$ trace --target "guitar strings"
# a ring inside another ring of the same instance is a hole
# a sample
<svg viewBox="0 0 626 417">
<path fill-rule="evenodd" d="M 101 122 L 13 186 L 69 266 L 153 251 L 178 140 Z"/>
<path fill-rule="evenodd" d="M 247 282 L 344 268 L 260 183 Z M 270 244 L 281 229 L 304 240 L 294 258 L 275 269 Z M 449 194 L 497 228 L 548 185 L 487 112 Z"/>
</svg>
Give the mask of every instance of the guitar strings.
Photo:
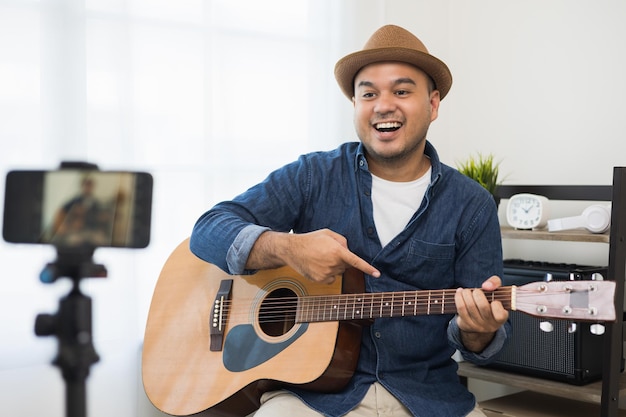
<svg viewBox="0 0 626 417">
<path fill-rule="evenodd" d="M 442 290 L 424 290 L 388 293 L 339 294 L 333 295 L 311 295 L 275 298 L 267 298 L 259 304 L 259 323 L 268 323 L 290 321 L 309 322 L 359 319 L 436 314 L 452 314 L 456 312 L 456 306 L 454 302 L 454 290 L 446 289 Z M 518 288 L 515 298 L 518 305 L 526 305 L 522 299 L 529 297 L 548 297 L 560 294 L 567 294 L 568 291 L 527 292 Z M 486 292 L 490 302 L 501 301 L 505 306 L 510 308 L 511 294 L 510 287 L 501 287 L 500 291 Z M 225 300 L 223 304 L 225 316 L 229 316 L 232 311 L 233 300 Z M 248 311 L 241 314 L 249 315 Z M 244 302 L 239 298 L 238 302 Z"/>
</svg>

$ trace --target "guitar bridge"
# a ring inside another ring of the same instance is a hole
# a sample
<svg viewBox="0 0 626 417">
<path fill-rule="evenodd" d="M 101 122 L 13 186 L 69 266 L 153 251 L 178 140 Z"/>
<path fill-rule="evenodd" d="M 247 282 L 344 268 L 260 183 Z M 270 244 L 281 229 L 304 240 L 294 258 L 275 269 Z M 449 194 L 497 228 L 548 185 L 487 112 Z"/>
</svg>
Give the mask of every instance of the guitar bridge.
<svg viewBox="0 0 626 417">
<path fill-rule="evenodd" d="M 223 344 L 224 329 L 228 316 L 228 307 L 226 301 L 230 300 L 233 281 L 232 279 L 221 280 L 219 289 L 217 293 L 213 304 L 213 308 L 210 319 L 210 351 L 221 351 Z"/>
</svg>

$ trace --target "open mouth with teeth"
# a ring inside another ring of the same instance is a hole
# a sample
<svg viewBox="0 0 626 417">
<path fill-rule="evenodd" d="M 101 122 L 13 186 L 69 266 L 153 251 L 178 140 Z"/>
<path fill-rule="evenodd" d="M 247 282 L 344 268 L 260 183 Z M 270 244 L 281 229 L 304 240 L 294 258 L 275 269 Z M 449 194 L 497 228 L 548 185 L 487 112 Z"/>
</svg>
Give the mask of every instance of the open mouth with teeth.
<svg viewBox="0 0 626 417">
<path fill-rule="evenodd" d="M 382 123 L 378 123 L 374 125 L 375 129 L 379 131 L 380 132 L 392 132 L 398 130 L 403 125 L 399 122 L 386 122 Z"/>
</svg>

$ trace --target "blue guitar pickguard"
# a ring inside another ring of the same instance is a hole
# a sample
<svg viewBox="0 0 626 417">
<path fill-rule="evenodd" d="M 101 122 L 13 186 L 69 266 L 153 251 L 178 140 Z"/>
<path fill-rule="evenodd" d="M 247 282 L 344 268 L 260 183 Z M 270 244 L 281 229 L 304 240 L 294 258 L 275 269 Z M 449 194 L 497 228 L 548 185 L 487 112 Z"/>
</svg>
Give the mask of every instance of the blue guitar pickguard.
<svg viewBox="0 0 626 417">
<path fill-rule="evenodd" d="M 277 343 L 269 343 L 259 338 L 256 333 L 253 325 L 249 324 L 236 326 L 228 332 L 224 345 L 223 354 L 223 362 L 226 369 L 233 372 L 239 372 L 248 370 L 257 366 L 267 361 L 275 356 L 292 344 L 296 340 L 305 333 L 308 327 L 308 323 L 301 323 L 297 331 L 287 340 Z"/>
</svg>

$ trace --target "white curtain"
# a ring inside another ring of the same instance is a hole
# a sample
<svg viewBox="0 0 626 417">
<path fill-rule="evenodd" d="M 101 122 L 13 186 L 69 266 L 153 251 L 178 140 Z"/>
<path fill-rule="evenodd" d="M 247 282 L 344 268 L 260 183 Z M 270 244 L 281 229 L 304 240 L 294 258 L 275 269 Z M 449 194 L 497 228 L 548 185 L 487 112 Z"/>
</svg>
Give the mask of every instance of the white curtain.
<svg viewBox="0 0 626 417">
<path fill-rule="evenodd" d="M 342 33 L 336 29 L 341 10 L 334 0 L 0 0 L 0 191 L 4 196 L 4 176 L 11 169 L 55 169 L 62 160 L 89 161 L 105 169 L 141 170 L 151 172 L 155 179 L 151 245 L 145 250 L 97 249 L 94 259 L 108 267 L 109 278 L 83 280 L 82 289 L 94 299 L 94 345 L 103 358 L 89 379 L 94 391 L 113 390 L 114 401 L 96 394 L 89 401 L 97 415 L 137 415 L 127 410 L 138 385 L 134 352 L 139 350 L 153 287 L 167 255 L 186 236 L 201 213 L 218 201 L 229 198 L 265 177 L 271 170 L 310 150 L 329 149 L 350 138 L 336 136 L 350 104 L 340 94 L 332 76 Z M 36 314 L 56 312 L 59 298 L 68 292 L 69 281 L 44 286 L 37 278 L 42 268 L 56 257 L 53 248 L 1 242 L 0 330 L 0 391 L 8 395 L 2 409 L 11 415 L 63 415 L 62 382 L 50 362 L 57 349 L 54 338 L 36 338 L 33 329 Z M 27 388 L 32 398 L 44 394 L 43 402 L 23 401 Z M 15 386 L 16 375 L 25 387 Z M 52 392 L 43 388 L 52 382 Z"/>
</svg>

